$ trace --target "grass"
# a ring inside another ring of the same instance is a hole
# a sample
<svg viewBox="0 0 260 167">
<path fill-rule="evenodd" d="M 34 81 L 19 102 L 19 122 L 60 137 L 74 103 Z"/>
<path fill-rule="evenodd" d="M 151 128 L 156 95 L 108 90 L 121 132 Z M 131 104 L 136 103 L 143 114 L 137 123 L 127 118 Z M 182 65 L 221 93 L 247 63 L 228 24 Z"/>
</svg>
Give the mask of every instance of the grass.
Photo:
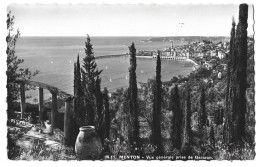
<svg viewBox="0 0 260 167">
<path fill-rule="evenodd" d="M 46 160 L 51 160 L 55 161 L 60 160 L 76 160 L 76 156 L 72 147 L 67 147 L 61 144 L 63 137 L 63 132 L 57 129 L 55 129 L 52 135 L 43 134 L 40 125 L 35 124 L 31 124 L 22 120 L 12 119 L 7 121 L 8 129 L 8 158 L 11 160 L 39 160 L 37 161 Z M 58 145 L 54 147 L 49 147 L 51 146 L 46 144 L 48 140 L 58 143 Z M 34 133 L 39 136 L 42 135 L 42 138 L 31 136 L 27 134 Z"/>
<path fill-rule="evenodd" d="M 31 124 L 25 121 L 17 120 L 11 119 L 13 120 L 8 120 L 8 158 L 11 160 L 34 160 L 38 161 L 47 160 L 55 161 L 62 160 L 77 160 L 76 156 L 74 152 L 73 147 L 67 147 L 61 144 L 63 139 L 63 132 L 57 129 L 55 129 L 52 135 L 42 134 L 42 130 L 40 125 L 35 124 Z M 242 146 L 232 145 L 227 146 L 223 144 L 221 139 L 222 133 L 218 133 L 221 131 L 221 127 L 215 129 L 218 131 L 215 135 L 216 140 L 215 147 L 213 147 L 209 144 L 205 143 L 205 146 L 193 145 L 192 147 L 194 155 L 203 156 L 209 156 L 216 160 L 254 160 L 255 156 L 255 152 L 254 145 L 251 145 L 245 142 Z M 109 153 L 103 152 L 103 157 L 105 154 L 114 155 L 131 155 L 129 145 L 127 142 L 118 140 L 112 141 L 107 140 L 106 143 L 108 149 L 109 147 Z M 166 138 L 164 135 L 164 141 L 163 143 L 164 147 L 165 155 L 181 155 L 179 150 L 172 150 L 170 138 Z M 149 144 L 149 141 L 145 140 L 141 148 L 143 153 L 146 155 L 153 155 L 155 148 L 153 145 Z M 47 144 L 47 141 L 53 142 L 57 144 L 53 147 Z M 40 134 L 44 138 L 37 138 Z M 30 136 L 29 133 L 34 133 L 35 135 Z M 205 138 L 208 138 L 207 134 Z"/>
</svg>

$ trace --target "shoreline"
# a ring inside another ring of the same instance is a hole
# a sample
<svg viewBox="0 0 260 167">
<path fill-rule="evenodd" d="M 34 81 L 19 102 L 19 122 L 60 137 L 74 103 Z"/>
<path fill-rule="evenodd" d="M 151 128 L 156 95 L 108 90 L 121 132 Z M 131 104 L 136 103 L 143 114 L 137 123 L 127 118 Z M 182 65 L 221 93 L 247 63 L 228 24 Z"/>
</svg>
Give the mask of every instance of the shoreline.
<svg viewBox="0 0 260 167">
<path fill-rule="evenodd" d="M 188 61 L 191 62 L 196 66 L 200 66 L 193 60 L 188 58 L 189 59 L 185 59 Z"/>
</svg>

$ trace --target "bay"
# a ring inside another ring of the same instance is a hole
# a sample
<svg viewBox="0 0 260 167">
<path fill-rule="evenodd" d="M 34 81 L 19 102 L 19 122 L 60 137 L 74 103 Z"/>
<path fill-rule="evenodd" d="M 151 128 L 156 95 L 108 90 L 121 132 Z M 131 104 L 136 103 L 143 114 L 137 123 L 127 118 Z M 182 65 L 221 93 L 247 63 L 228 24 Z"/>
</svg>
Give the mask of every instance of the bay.
<svg viewBox="0 0 260 167">
<path fill-rule="evenodd" d="M 32 80 L 42 82 L 56 87 L 68 93 L 73 94 L 73 79 L 74 61 L 75 63 L 78 53 L 81 61 L 85 55 L 84 51 L 85 37 L 19 37 L 16 48 L 16 56 L 25 60 L 21 67 L 29 68 L 32 70 L 39 70 L 40 72 L 37 76 L 33 77 Z M 134 41 L 137 51 L 146 50 L 153 50 L 162 49 L 171 45 L 170 43 L 162 42 L 143 42 L 141 41 L 150 37 L 91 37 L 91 41 L 93 45 L 93 50 L 96 57 L 118 54 L 124 54 L 129 52 L 128 47 Z M 102 88 L 107 87 L 110 92 L 114 91 L 119 88 L 124 88 L 128 87 L 129 79 L 128 75 L 129 61 L 129 57 L 125 56 L 118 57 L 113 57 L 98 59 L 96 61 L 99 69 L 104 69 L 101 75 L 102 83 Z M 189 74 L 193 69 L 192 67 L 185 67 L 185 61 L 166 60 L 162 60 L 162 80 L 165 81 L 169 80 L 174 76 Z M 137 82 L 146 82 L 148 78 L 155 77 L 156 60 L 147 58 L 137 58 Z M 33 97 L 37 97 L 37 92 L 33 91 L 27 93 Z M 45 99 L 51 96 L 48 91 L 45 91 Z M 173 43 L 176 45 L 180 45 L 183 43 Z"/>
</svg>

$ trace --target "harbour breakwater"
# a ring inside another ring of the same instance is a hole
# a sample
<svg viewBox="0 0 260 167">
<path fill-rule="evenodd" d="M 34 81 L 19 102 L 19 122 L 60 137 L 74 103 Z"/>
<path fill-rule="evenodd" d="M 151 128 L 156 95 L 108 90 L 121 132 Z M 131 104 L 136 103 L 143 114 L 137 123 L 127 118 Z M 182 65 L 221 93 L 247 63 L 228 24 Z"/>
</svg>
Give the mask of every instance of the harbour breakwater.
<svg viewBox="0 0 260 167">
<path fill-rule="evenodd" d="M 178 60 L 187 60 L 187 57 L 181 57 L 167 56 L 161 56 L 161 59 L 165 59 Z M 154 58 L 156 58 L 156 56 L 151 57 Z"/>
<path fill-rule="evenodd" d="M 94 59 L 102 59 L 107 58 L 118 57 L 125 56 L 128 54 L 111 54 L 113 55 L 109 55 L 99 56 Z"/>
<path fill-rule="evenodd" d="M 189 58 L 185 57 L 181 57 L 167 56 L 161 56 L 161 59 L 175 60 L 182 61 L 186 61 L 190 62 L 194 64 L 193 68 L 194 68 L 195 71 L 199 66 L 196 62 Z M 115 54 L 109 55 L 99 56 L 95 58 L 97 59 L 111 58 L 118 57 L 127 56 L 128 58 L 129 54 L 127 53 L 125 54 Z M 157 57 L 155 56 L 136 56 L 136 58 L 154 59 Z"/>
<path fill-rule="evenodd" d="M 184 61 L 191 62 L 193 65 L 193 70 L 195 70 L 199 68 L 201 66 L 199 65 L 195 62 L 195 61 L 191 59 L 186 57 L 166 56 L 161 56 L 161 59 L 175 60 L 180 61 Z M 127 53 L 125 54 L 119 54 L 107 55 L 96 57 L 96 59 L 100 59 L 109 58 L 118 57 L 127 56 L 128 58 L 129 54 Z M 136 56 L 136 58 L 152 59 L 154 59 L 157 57 L 155 56 Z"/>
<path fill-rule="evenodd" d="M 99 56 L 95 58 L 97 59 L 110 58 L 114 57 L 129 56 L 129 54 L 125 53 L 127 54 L 117 54 L 109 55 Z M 186 57 L 181 57 L 165 56 L 161 56 L 161 59 L 165 59 L 178 60 L 190 60 Z M 148 59 L 156 58 L 156 56 L 136 56 L 136 58 L 150 58 Z"/>
</svg>

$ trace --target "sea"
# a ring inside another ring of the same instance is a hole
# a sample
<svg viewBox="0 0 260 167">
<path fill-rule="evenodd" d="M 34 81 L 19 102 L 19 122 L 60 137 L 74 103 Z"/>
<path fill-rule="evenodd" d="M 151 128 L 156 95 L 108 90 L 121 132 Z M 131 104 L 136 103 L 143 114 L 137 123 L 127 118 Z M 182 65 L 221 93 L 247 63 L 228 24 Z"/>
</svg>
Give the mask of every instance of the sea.
<svg viewBox="0 0 260 167">
<path fill-rule="evenodd" d="M 32 78 L 31 80 L 40 82 L 54 86 L 68 93 L 73 95 L 73 84 L 74 64 L 77 59 L 77 55 L 79 55 L 81 63 L 85 55 L 84 50 L 86 39 L 86 37 L 19 37 L 16 47 L 16 54 L 18 58 L 25 59 L 21 66 L 23 68 L 28 68 L 32 71 L 39 70 L 39 74 Z M 151 37 L 91 37 L 91 42 L 93 45 L 93 49 L 97 65 L 99 70 L 104 70 L 101 74 L 101 84 L 102 88 L 107 87 L 108 91 L 112 92 L 119 88 L 127 88 L 129 83 L 129 78 L 128 76 L 130 63 L 129 62 L 129 57 L 123 55 L 129 52 L 129 47 L 133 41 L 134 42 L 137 52 L 146 50 L 149 51 L 155 51 L 172 45 L 168 42 L 144 42 L 142 41 Z M 193 69 L 193 67 L 185 65 L 187 61 L 168 60 L 162 59 L 162 81 L 169 81 L 172 77 L 180 75 L 188 75 Z M 148 78 L 152 78 L 155 77 L 156 65 L 156 60 L 151 58 L 137 58 L 137 67 L 136 71 L 137 75 L 137 82 L 147 82 Z M 31 96 L 31 99 L 38 98 L 38 91 L 27 91 L 25 94 Z M 44 100 L 52 96 L 49 91 L 44 89 Z M 174 42 L 174 45 L 182 45 L 185 43 L 181 42 Z M 108 55 L 117 55 L 120 54 L 124 56 L 114 57 L 113 56 L 105 57 Z"/>
</svg>

